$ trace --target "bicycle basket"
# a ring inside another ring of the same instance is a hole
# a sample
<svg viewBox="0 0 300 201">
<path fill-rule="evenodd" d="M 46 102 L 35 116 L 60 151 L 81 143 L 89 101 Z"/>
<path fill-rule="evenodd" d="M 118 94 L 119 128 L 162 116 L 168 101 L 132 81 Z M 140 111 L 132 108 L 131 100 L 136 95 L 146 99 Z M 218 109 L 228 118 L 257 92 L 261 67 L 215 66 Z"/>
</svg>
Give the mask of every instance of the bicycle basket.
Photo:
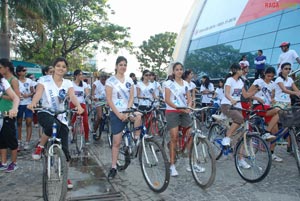
<svg viewBox="0 0 300 201">
<path fill-rule="evenodd" d="M 294 107 L 290 108 L 287 110 L 280 110 L 279 113 L 279 120 L 281 124 L 282 122 L 283 127 L 288 127 L 299 126 L 300 120 L 300 107 L 298 106 L 299 107 Z"/>
</svg>

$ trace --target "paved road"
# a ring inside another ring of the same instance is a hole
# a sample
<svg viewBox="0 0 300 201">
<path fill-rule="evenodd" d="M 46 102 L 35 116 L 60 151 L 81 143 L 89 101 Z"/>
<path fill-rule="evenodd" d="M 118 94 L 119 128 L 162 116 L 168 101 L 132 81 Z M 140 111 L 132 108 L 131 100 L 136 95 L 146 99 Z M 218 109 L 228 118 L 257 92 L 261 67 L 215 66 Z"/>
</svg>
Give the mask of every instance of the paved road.
<svg viewBox="0 0 300 201">
<path fill-rule="evenodd" d="M 300 201 L 300 177 L 293 157 L 285 151 L 287 149 L 283 146 L 278 146 L 276 152 L 285 159 L 283 163 L 277 163 L 273 162 L 271 170 L 269 174 L 264 180 L 259 183 L 253 184 L 248 183 L 241 179 L 235 169 L 233 160 L 231 158 L 217 162 L 217 174 L 215 183 L 210 188 L 205 191 L 198 187 L 193 180 L 192 175 L 185 170 L 186 165 L 184 160 L 179 161 L 177 166 L 180 176 L 171 179 L 168 189 L 164 192 L 160 194 L 153 193 L 148 187 L 144 181 L 137 158 L 134 160 L 125 172 L 119 172 L 115 179 L 108 183 L 105 177 L 110 167 L 111 153 L 104 138 L 98 144 L 92 144 L 88 146 L 88 157 L 83 160 L 79 158 L 72 161 L 69 173 L 69 178 L 73 180 L 74 189 L 68 192 L 68 200 L 86 200 L 94 196 L 94 199 L 88 200 L 128 200 L 132 201 L 143 200 L 163 201 L 164 200 L 187 201 L 192 200 L 229 201 L 269 201 L 281 201 L 283 200 Z M 42 200 L 41 178 L 42 166 L 41 161 L 31 161 L 31 150 L 21 152 L 18 159 L 19 169 L 11 174 L 0 172 L 0 201 L 7 201 L 14 200 L 27 201 Z M 33 136 L 37 136 L 35 129 Z M 106 197 L 112 195 L 111 199 Z"/>
</svg>

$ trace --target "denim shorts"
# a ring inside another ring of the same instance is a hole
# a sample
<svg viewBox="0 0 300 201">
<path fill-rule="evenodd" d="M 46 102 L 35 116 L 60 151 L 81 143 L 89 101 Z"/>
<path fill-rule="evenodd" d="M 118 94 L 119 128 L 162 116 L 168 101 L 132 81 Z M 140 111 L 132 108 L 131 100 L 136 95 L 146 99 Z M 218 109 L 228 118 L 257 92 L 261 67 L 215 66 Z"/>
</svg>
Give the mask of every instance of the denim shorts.
<svg viewBox="0 0 300 201">
<path fill-rule="evenodd" d="M 31 118 L 33 117 L 33 113 L 29 108 L 28 110 L 27 105 L 19 105 L 18 110 L 17 118 L 23 118 L 25 113 L 25 118 Z"/>
<path fill-rule="evenodd" d="M 123 131 L 127 123 L 128 122 L 124 122 L 119 119 L 116 115 L 116 114 L 111 111 L 110 113 L 110 117 L 111 131 L 113 135 L 119 134 L 119 133 Z"/>
</svg>

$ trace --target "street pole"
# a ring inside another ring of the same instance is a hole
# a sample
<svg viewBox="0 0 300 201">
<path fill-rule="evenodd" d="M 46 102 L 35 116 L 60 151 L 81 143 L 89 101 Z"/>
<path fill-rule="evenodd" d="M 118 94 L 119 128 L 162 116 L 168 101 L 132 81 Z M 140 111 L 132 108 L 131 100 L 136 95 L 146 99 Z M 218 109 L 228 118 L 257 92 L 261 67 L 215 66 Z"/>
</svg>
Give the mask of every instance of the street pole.
<svg viewBox="0 0 300 201">
<path fill-rule="evenodd" d="M 0 33 L 0 58 L 6 58 L 10 59 L 10 37 L 9 28 L 8 9 L 8 0 L 1 0 L 1 9 Z"/>
</svg>

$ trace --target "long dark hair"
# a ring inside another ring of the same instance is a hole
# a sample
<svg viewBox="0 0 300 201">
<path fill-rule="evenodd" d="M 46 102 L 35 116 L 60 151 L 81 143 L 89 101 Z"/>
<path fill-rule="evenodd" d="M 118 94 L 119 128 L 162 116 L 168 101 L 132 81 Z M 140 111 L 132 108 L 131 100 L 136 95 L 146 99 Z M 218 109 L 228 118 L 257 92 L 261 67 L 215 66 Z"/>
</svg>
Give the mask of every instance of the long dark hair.
<svg viewBox="0 0 300 201">
<path fill-rule="evenodd" d="M 226 84 L 226 81 L 229 77 L 233 77 L 238 71 L 239 70 L 241 69 L 240 65 L 237 63 L 233 63 L 230 68 L 230 70 L 229 74 L 226 75 L 224 83 L 225 82 Z"/>
<path fill-rule="evenodd" d="M 80 74 L 82 71 L 80 69 L 76 69 L 78 70 L 75 70 L 73 74 L 74 78 L 75 80 L 76 78 L 76 76 Z M 80 80 L 79 85 L 81 88 L 83 85 L 82 80 Z"/>
<path fill-rule="evenodd" d="M 143 71 L 142 74 L 141 80 L 144 81 L 144 80 L 143 76 L 148 73 L 152 73 L 150 71 L 146 69 L 146 70 Z"/>
<path fill-rule="evenodd" d="M 175 62 L 172 67 L 172 76 L 171 80 L 174 81 L 175 77 L 174 73 L 174 69 L 175 69 L 177 65 L 179 65 L 183 68 L 184 68 L 183 64 L 179 62 Z"/>
<path fill-rule="evenodd" d="M 186 70 L 185 70 L 183 75 L 182 78 L 183 79 L 185 80 L 193 71 L 190 69 Z"/>
<path fill-rule="evenodd" d="M 265 71 L 262 77 L 262 79 L 265 79 L 265 75 L 268 74 L 272 73 L 272 74 L 276 75 L 276 72 L 274 67 L 268 67 Z"/>
<path fill-rule="evenodd" d="M 16 72 L 15 74 L 13 63 L 6 58 L 1 58 L 0 60 L 0 64 L 5 67 L 8 67 L 10 72 L 16 77 L 17 77 Z M 2 75 L 0 75 L 1 77 L 0 79 L 4 76 Z"/>
<path fill-rule="evenodd" d="M 284 67 L 288 65 L 291 66 L 291 63 L 286 62 L 286 63 L 281 64 L 281 73 L 280 71 L 279 75 L 285 82 L 286 80 L 286 78 L 282 75 L 282 71 Z"/>
<path fill-rule="evenodd" d="M 46 73 L 48 73 L 48 71 L 52 68 L 54 67 L 52 66 L 47 66 L 43 68 L 42 69 L 42 73 L 45 77 Z"/>
<path fill-rule="evenodd" d="M 209 88 L 210 80 L 208 76 L 205 75 L 201 77 L 205 79 L 204 83 L 202 83 L 203 86 L 208 89 Z"/>
<path fill-rule="evenodd" d="M 123 56 L 118 56 L 116 60 L 115 66 L 116 65 L 117 66 L 120 62 L 125 61 L 127 65 L 127 59 Z M 115 74 L 117 74 L 117 69 L 115 69 Z"/>
</svg>

